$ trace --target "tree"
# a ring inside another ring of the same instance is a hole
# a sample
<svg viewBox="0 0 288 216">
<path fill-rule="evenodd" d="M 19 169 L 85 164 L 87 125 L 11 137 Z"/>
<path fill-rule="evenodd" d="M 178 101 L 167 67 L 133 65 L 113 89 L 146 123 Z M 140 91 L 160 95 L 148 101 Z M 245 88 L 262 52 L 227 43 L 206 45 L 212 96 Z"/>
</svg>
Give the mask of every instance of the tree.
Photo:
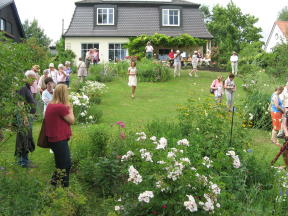
<svg viewBox="0 0 288 216">
<path fill-rule="evenodd" d="M 278 20 L 283 21 L 288 21 L 288 7 L 286 6 L 279 12 L 278 16 Z"/>
<path fill-rule="evenodd" d="M 258 19 L 251 15 L 247 14 L 243 14 L 240 8 L 239 8 L 231 1 L 225 8 L 217 4 L 212 10 L 212 12 L 207 11 L 207 7 L 201 10 L 205 12 L 204 17 L 208 15 L 207 23 L 207 27 L 210 32 L 214 37 L 213 41 L 219 49 L 219 56 L 215 60 L 221 63 L 227 63 L 227 62 L 233 50 L 234 51 L 238 52 L 248 44 L 254 42 L 258 42 L 262 38 L 261 33 L 262 29 L 255 26 Z"/>
<path fill-rule="evenodd" d="M 38 22 L 35 18 L 32 22 L 30 22 L 27 20 L 26 19 L 23 25 L 23 28 L 27 39 L 28 38 L 35 38 L 37 42 L 40 46 L 46 47 L 48 48 L 52 40 L 45 34 L 43 28 L 42 30 L 38 24 Z"/>
<path fill-rule="evenodd" d="M 52 59 L 53 62 L 60 63 L 64 64 L 66 60 L 67 61 L 70 61 L 73 66 L 74 60 L 76 56 L 74 52 L 70 50 L 65 50 L 65 42 L 64 38 L 61 38 L 58 42 L 57 40 L 56 47 L 57 53 Z"/>
</svg>

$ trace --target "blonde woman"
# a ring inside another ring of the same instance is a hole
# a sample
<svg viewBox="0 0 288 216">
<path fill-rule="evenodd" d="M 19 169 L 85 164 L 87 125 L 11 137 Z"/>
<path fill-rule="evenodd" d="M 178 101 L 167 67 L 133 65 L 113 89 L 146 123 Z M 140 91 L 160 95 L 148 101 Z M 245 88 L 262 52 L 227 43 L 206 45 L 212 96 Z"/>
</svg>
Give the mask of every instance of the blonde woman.
<svg viewBox="0 0 288 216">
<path fill-rule="evenodd" d="M 137 71 L 136 66 L 136 62 L 132 61 L 131 62 L 130 67 L 128 69 L 128 74 L 129 76 L 128 87 L 129 85 L 132 89 L 132 93 L 131 97 L 134 98 L 135 96 L 135 92 L 137 84 L 137 76 L 136 78 Z"/>
<path fill-rule="evenodd" d="M 68 144 L 71 134 L 72 136 L 70 125 L 74 123 L 75 119 L 73 112 L 73 108 L 68 99 L 68 92 L 67 85 L 63 84 L 59 84 L 55 88 L 52 101 L 47 106 L 45 114 L 45 133 L 48 138 L 48 142 L 50 146 L 54 153 L 56 168 L 57 169 L 54 173 L 51 180 L 52 185 L 56 186 L 60 183 L 64 187 L 69 187 L 69 174 L 71 166 L 70 150 Z"/>
</svg>

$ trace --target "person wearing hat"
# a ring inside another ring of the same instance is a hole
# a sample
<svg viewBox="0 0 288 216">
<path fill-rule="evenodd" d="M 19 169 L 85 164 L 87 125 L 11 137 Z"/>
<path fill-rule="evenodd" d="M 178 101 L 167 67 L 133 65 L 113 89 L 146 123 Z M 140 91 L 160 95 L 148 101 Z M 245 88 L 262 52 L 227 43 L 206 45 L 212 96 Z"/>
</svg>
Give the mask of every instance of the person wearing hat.
<svg viewBox="0 0 288 216">
<path fill-rule="evenodd" d="M 147 59 L 151 59 L 153 57 L 153 53 L 154 49 L 153 46 L 152 46 L 150 41 L 148 41 L 147 44 L 146 48 L 145 46 L 146 53 L 146 57 Z"/>
<path fill-rule="evenodd" d="M 192 77 L 194 72 L 195 77 L 198 77 L 197 72 L 198 58 L 198 52 L 196 51 L 194 51 L 194 55 L 193 53 L 191 62 L 192 66 L 192 71 L 189 73 L 190 74 L 188 75 Z"/>
<path fill-rule="evenodd" d="M 232 53 L 232 57 L 231 55 L 230 59 L 232 70 L 232 74 L 237 75 L 238 71 L 238 56 L 236 52 L 235 51 Z"/>
<path fill-rule="evenodd" d="M 31 71 L 33 71 L 35 73 L 36 79 L 34 81 L 33 85 L 30 87 L 31 89 L 32 94 L 35 99 L 38 92 L 38 83 L 40 76 L 39 74 L 40 70 L 40 66 L 38 65 L 33 65 Z"/>
<path fill-rule="evenodd" d="M 174 78 L 178 75 L 180 78 L 181 64 L 181 54 L 180 50 L 177 50 L 175 55 L 174 58 Z"/>
<path fill-rule="evenodd" d="M 43 72 L 43 74 L 40 78 L 38 84 L 38 88 L 41 95 L 42 95 L 43 92 L 46 88 L 45 79 L 49 77 L 49 73 L 48 69 L 45 69 Z"/>
<path fill-rule="evenodd" d="M 59 64 L 58 67 L 57 80 L 57 84 L 61 83 L 62 84 L 66 84 L 66 76 L 67 76 L 64 70 L 64 66 L 63 64 Z"/>
<path fill-rule="evenodd" d="M 54 64 L 55 63 L 50 63 L 49 66 L 49 70 L 48 68 L 49 73 L 49 77 L 51 77 L 52 78 L 54 83 L 57 84 L 57 79 L 58 71 L 55 69 Z"/>
</svg>

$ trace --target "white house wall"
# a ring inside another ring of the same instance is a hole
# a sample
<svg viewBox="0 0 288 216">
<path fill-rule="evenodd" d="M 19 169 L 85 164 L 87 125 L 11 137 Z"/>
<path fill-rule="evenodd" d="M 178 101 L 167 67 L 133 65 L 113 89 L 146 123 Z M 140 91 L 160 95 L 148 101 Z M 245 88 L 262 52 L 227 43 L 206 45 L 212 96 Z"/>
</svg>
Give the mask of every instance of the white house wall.
<svg viewBox="0 0 288 216">
<path fill-rule="evenodd" d="M 109 44 L 112 43 L 126 44 L 130 41 L 129 40 L 128 38 L 118 37 L 65 37 L 65 49 L 68 50 L 72 50 L 76 55 L 75 62 L 78 62 L 79 57 L 81 57 L 81 44 L 86 43 L 90 43 L 99 44 L 99 48 L 100 60 L 101 63 L 110 61 L 109 60 Z"/>
<path fill-rule="evenodd" d="M 272 52 L 273 48 L 277 45 L 283 43 L 281 42 L 285 41 L 285 38 L 282 32 L 278 26 L 279 25 L 275 25 L 274 31 L 271 34 L 271 35 L 268 40 L 266 45 L 266 49 L 265 47 L 266 52 Z"/>
</svg>

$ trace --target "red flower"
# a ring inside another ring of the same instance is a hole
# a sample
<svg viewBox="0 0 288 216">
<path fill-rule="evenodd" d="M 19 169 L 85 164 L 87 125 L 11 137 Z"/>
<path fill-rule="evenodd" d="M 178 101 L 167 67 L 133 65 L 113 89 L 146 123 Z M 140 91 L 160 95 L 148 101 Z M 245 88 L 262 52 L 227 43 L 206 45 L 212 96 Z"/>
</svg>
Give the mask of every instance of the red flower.
<svg viewBox="0 0 288 216">
<path fill-rule="evenodd" d="M 121 128 L 125 128 L 125 123 L 121 121 L 117 121 L 116 124 L 120 126 Z"/>
<path fill-rule="evenodd" d="M 165 205 L 162 205 L 162 208 L 165 209 L 167 208 L 167 205 L 163 204 Z"/>
</svg>

